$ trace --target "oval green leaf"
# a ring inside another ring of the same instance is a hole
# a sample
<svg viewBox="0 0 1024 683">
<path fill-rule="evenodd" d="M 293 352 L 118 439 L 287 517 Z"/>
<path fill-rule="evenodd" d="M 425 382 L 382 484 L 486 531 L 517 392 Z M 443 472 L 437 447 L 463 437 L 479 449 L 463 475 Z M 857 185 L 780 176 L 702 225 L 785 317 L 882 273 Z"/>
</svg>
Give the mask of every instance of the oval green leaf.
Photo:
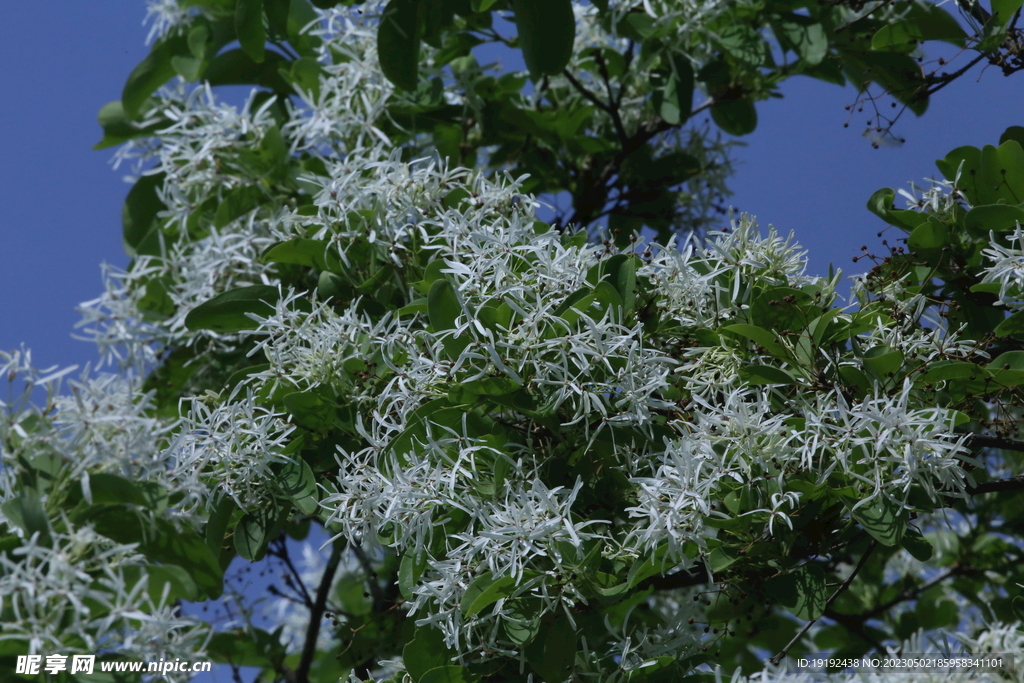
<svg viewBox="0 0 1024 683">
<path fill-rule="evenodd" d="M 236 34 L 242 49 L 254 61 L 258 63 L 264 61 L 266 36 L 263 20 L 263 0 L 236 0 L 235 9 L 235 26 Z"/>
<path fill-rule="evenodd" d="M 532 78 L 536 81 L 545 75 L 555 75 L 560 73 L 567 65 L 572 55 L 575 33 L 575 20 L 571 0 L 513 0 L 512 5 L 518 32 L 519 43 L 523 53 L 524 60 Z"/>
<path fill-rule="evenodd" d="M 255 285 L 227 291 L 200 305 L 188 313 L 185 319 L 185 326 L 191 330 L 209 330 L 221 333 L 230 333 L 246 330 L 255 329 L 259 324 L 247 314 L 269 316 L 274 310 L 273 304 L 281 297 L 277 287 L 266 285 Z"/>
<path fill-rule="evenodd" d="M 383 12 L 378 29 L 378 51 L 382 72 L 393 84 L 407 91 L 416 91 L 418 79 L 418 63 L 422 26 L 419 0 L 390 0 Z"/>
<path fill-rule="evenodd" d="M 726 133 L 737 136 L 742 136 L 752 133 L 757 127 L 757 112 L 753 103 L 743 99 L 726 99 L 717 102 L 713 105 L 711 111 L 713 120 Z"/>
</svg>

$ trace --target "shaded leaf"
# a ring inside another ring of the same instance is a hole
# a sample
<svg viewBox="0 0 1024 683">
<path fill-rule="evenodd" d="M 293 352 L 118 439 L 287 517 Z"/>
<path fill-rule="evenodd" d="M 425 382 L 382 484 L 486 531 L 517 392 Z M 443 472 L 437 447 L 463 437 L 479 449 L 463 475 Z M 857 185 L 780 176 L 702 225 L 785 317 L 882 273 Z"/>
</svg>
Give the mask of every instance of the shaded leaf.
<svg viewBox="0 0 1024 683">
<path fill-rule="evenodd" d="M 237 523 L 234 530 L 234 546 L 240 557 L 250 561 L 261 559 L 266 550 L 268 518 L 263 514 L 246 513 Z"/>
<path fill-rule="evenodd" d="M 279 287 L 267 285 L 254 285 L 229 290 L 201 304 L 188 313 L 185 319 L 185 326 L 192 330 L 204 329 L 222 333 L 230 333 L 245 330 L 254 329 L 259 325 L 248 314 L 268 316 L 274 312 L 273 303 L 280 299 Z"/>
<path fill-rule="evenodd" d="M 235 31 L 242 49 L 253 61 L 258 63 L 264 60 L 266 36 L 263 21 L 263 0 L 236 0 L 235 7 Z"/>
<path fill-rule="evenodd" d="M 765 365 L 750 365 L 740 368 L 739 373 L 740 378 L 749 384 L 755 385 L 770 384 L 796 384 L 795 378 L 783 369 Z"/>
<path fill-rule="evenodd" d="M 190 53 L 186 36 L 170 36 L 156 43 L 149 54 L 130 73 L 123 89 L 121 100 L 125 115 L 130 119 L 138 118 L 143 105 L 152 94 L 176 74 L 171 59 L 176 55 L 186 55 Z"/>
<path fill-rule="evenodd" d="M 918 532 L 909 528 L 901 540 L 900 543 L 914 558 L 922 562 L 926 562 L 933 556 L 934 549 L 931 543 L 922 535 Z"/>
<path fill-rule="evenodd" d="M 282 490 L 303 514 L 312 515 L 319 509 L 319 499 L 317 493 L 316 480 L 311 468 L 303 459 L 299 458 L 293 461 L 284 463 L 279 474 L 281 487 Z"/>
<path fill-rule="evenodd" d="M 420 0 L 390 0 L 382 13 L 378 30 L 378 50 L 381 68 L 385 76 L 398 87 L 411 92 L 416 90 L 418 79 L 418 66 L 420 43 L 422 35 L 421 4 Z"/>
<path fill-rule="evenodd" d="M 724 99 L 714 103 L 711 109 L 713 121 L 724 131 L 732 135 L 741 136 L 751 133 L 757 128 L 757 112 L 753 103 L 744 99 Z"/>
<path fill-rule="evenodd" d="M 511 0 L 518 32 L 519 43 L 527 67 L 533 80 L 537 81 L 545 75 L 557 75 L 567 66 L 572 55 L 575 32 L 575 20 L 571 0 Z"/>
<path fill-rule="evenodd" d="M 815 563 L 809 563 L 794 572 L 794 587 L 797 597 L 792 613 L 800 619 L 809 620 L 816 619 L 823 614 L 828 597 L 828 590 L 825 573 L 821 566 Z"/>
<path fill-rule="evenodd" d="M 166 208 L 156 191 L 162 186 L 165 179 L 165 173 L 161 172 L 153 175 L 143 175 L 132 187 L 127 196 L 122 209 L 122 231 L 125 247 L 129 254 L 134 254 L 145 236 L 156 224 L 158 213 Z"/>
</svg>

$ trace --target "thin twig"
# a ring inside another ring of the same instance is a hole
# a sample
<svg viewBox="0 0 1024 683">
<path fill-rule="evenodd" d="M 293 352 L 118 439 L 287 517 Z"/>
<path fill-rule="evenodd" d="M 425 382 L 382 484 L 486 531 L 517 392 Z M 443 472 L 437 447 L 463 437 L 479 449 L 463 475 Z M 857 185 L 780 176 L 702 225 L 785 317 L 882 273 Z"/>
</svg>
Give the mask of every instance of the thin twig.
<svg viewBox="0 0 1024 683">
<path fill-rule="evenodd" d="M 342 549 L 342 543 L 337 541 L 333 545 L 331 555 L 326 566 L 317 591 L 315 602 L 311 610 L 309 623 L 299 665 L 296 671 L 296 683 L 309 683 L 309 673 L 316 650 L 316 646 L 329 592 L 340 561 Z"/>
<path fill-rule="evenodd" d="M 847 589 L 864 565 L 866 561 L 877 545 L 877 541 L 873 540 L 866 550 L 852 573 L 842 583 L 827 601 L 823 609 L 823 612 L 829 608 L 835 600 L 843 591 Z M 820 617 L 807 621 L 783 649 L 769 660 L 774 665 L 778 665 L 786 655 L 793 645 L 797 643 L 807 632 Z"/>
<path fill-rule="evenodd" d="M 291 561 L 287 548 L 286 541 L 282 538 L 280 541 L 280 548 L 274 551 L 274 555 L 283 561 L 291 573 L 294 578 L 294 582 L 298 587 L 301 592 L 301 596 L 307 609 L 312 609 L 314 604 L 312 598 L 309 594 L 301 577 Z"/>
<path fill-rule="evenodd" d="M 931 96 L 951 83 L 961 76 L 978 63 L 989 56 L 983 52 L 963 67 L 950 74 L 943 75 L 938 77 L 939 83 L 933 87 L 927 88 L 924 93 L 925 96 Z"/>
<path fill-rule="evenodd" d="M 610 116 L 619 138 L 624 147 L 629 140 L 620 116 L 617 110 L 613 105 L 604 102 L 591 92 L 566 69 L 563 73 L 569 81 L 584 97 Z"/>
</svg>

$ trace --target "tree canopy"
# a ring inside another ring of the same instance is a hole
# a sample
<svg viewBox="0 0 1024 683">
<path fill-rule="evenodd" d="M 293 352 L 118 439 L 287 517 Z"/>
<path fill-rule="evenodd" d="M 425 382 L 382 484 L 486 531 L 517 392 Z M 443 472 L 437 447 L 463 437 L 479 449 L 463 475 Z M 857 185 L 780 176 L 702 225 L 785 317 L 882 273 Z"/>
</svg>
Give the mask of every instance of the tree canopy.
<svg viewBox="0 0 1024 683">
<path fill-rule="evenodd" d="M 120 99 L 101 109 L 102 142 L 137 175 L 122 212 L 128 269 L 107 274 L 105 293 L 82 306 L 82 331 L 99 346 L 101 361 L 60 391 L 66 372 L 35 370 L 27 353 L 0 353 L 12 393 L 0 418 L 0 672 L 14 680 L 39 680 L 16 668 L 19 654 L 98 654 L 103 661 L 201 659 L 261 668 L 261 681 L 488 682 L 810 680 L 781 666 L 788 653 L 1024 654 L 1021 492 L 1024 488 L 1024 128 L 1013 127 L 984 148 L 958 147 L 936 163 L 942 176 L 909 193 L 880 188 L 867 208 L 901 233 L 854 283 L 852 303 L 840 301 L 840 274 L 809 275 L 799 246 L 746 215 L 723 218 L 732 139 L 756 128 L 757 106 L 796 74 L 859 87 L 857 106 L 873 107 L 875 144 L 891 140 L 901 111 L 924 115 L 930 96 L 983 60 L 1010 75 L 1021 68 L 1020 0 L 938 6 L 929 2 L 408 0 L 356 3 L 296 0 L 157 0 L 150 3 L 152 52 L 130 73 Z M 225 588 L 226 569 L 273 558 L 284 568 L 270 631 Z M 231 601 L 240 616 L 217 632 L 184 604 Z M 486 43 L 521 52 L 527 71 L 507 72 L 478 60 Z M 1020 661 L 960 675 L 964 680 L 1021 681 Z M 296 540 L 328 538 L 329 559 L 293 560 Z M 100 680 L 65 670 L 49 674 L 54 682 Z M 542 199 L 569 204 L 539 215 Z"/>
</svg>

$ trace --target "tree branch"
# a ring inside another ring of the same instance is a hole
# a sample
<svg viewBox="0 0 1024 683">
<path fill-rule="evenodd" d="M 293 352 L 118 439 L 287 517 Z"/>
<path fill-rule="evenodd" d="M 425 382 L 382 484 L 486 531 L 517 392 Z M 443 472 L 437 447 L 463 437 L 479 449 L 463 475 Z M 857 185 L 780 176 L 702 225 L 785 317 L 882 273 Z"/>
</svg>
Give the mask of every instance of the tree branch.
<svg viewBox="0 0 1024 683">
<path fill-rule="evenodd" d="M 873 540 L 867 548 L 851 574 L 840 585 L 837 589 L 827 601 L 823 609 L 823 613 L 828 610 L 831 605 L 840 594 L 847 589 L 864 565 L 866 561 L 877 545 L 877 541 Z M 807 621 L 802 628 L 798 631 L 782 650 L 769 660 L 774 665 L 778 665 L 797 641 L 802 638 L 818 619 L 818 618 Z"/>
<path fill-rule="evenodd" d="M 325 568 L 310 615 L 309 623 L 299 665 L 296 674 L 296 683 L 309 683 L 309 673 L 316 650 L 316 645 L 327 602 L 327 598 L 340 561 L 343 544 L 337 541 L 333 545 L 331 555 Z"/>
<path fill-rule="evenodd" d="M 563 73 L 572 85 L 588 100 L 611 117 L 614 126 L 621 143 L 625 147 L 629 141 L 623 123 L 616 107 L 612 104 L 606 103 L 601 100 L 574 77 L 568 69 L 565 69 Z"/>
<path fill-rule="evenodd" d="M 1020 452 L 1024 452 L 1024 441 L 1005 438 L 973 434 L 967 440 L 967 445 L 980 448 L 995 448 Z"/>
<path fill-rule="evenodd" d="M 875 618 L 879 616 L 898 604 L 917 597 L 929 589 L 941 583 L 950 577 L 960 572 L 961 568 L 959 564 L 954 564 L 950 569 L 927 582 L 916 587 L 906 590 L 898 596 L 866 613 L 854 615 L 844 615 L 863 622 Z"/>
<path fill-rule="evenodd" d="M 1020 475 L 1012 478 L 984 482 L 975 486 L 966 488 L 967 493 L 971 495 L 977 495 L 992 492 L 1012 491 L 1017 490 L 1024 489 L 1024 475 Z"/>
<path fill-rule="evenodd" d="M 657 590 L 663 590 L 680 588 L 703 584 L 707 582 L 708 578 L 706 571 L 702 571 L 703 567 L 685 570 L 664 576 L 652 576 L 640 582 L 637 586 L 637 590 L 644 590 L 648 588 L 653 588 Z"/>
<path fill-rule="evenodd" d="M 314 603 L 305 586 L 299 573 L 290 559 L 285 539 L 282 537 L 279 541 L 279 547 L 270 552 L 283 561 L 293 577 L 293 581 L 287 582 L 290 584 L 295 583 L 291 587 L 301 593 L 301 597 L 304 604 L 307 609 L 313 609 Z"/>
</svg>

